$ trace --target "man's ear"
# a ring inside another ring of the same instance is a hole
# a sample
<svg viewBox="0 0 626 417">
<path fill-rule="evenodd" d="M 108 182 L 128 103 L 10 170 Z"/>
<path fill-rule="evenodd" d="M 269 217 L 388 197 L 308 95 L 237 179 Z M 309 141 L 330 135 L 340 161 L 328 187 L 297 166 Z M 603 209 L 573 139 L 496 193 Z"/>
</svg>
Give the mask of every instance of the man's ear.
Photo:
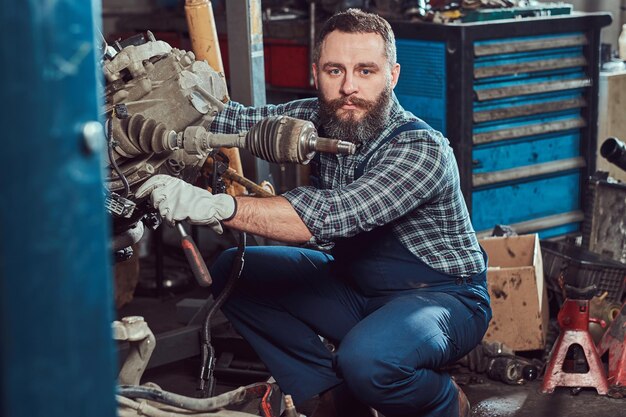
<svg viewBox="0 0 626 417">
<path fill-rule="evenodd" d="M 316 91 L 318 88 L 318 84 L 317 71 L 317 67 L 316 63 L 313 63 L 312 66 L 313 78 L 314 84 Z"/>
<path fill-rule="evenodd" d="M 400 65 L 401 64 L 397 63 L 392 67 L 391 73 L 392 77 L 391 82 L 392 80 L 392 88 L 396 88 L 395 87 L 398 81 L 400 74 Z"/>
</svg>

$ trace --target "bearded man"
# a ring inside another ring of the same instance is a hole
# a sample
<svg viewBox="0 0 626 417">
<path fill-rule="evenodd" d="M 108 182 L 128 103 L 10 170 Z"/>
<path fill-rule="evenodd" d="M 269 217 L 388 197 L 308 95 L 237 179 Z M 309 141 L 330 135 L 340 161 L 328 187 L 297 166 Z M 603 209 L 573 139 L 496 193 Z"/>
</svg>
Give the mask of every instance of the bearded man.
<svg viewBox="0 0 626 417">
<path fill-rule="evenodd" d="M 249 247 L 241 280 L 222 309 L 237 330 L 253 346 L 284 392 L 301 402 L 318 394 L 333 393 L 340 416 L 357 417 L 367 416 L 371 407 L 388 417 L 413 416 L 445 417 L 470 415 L 467 398 L 442 367 L 460 358 L 480 342 L 491 318 L 486 282 L 487 259 L 477 241 L 460 188 L 457 165 L 448 140 L 399 105 L 393 93 L 400 72 L 393 33 L 389 24 L 379 16 L 352 9 L 329 18 L 320 32 L 315 46 L 313 70 L 319 97 L 252 109 L 231 102 L 210 127 L 216 133 L 233 133 L 246 130 L 267 116 L 284 115 L 312 121 L 323 136 L 356 142 L 358 151 L 353 155 L 319 155 L 316 186 L 301 186 L 274 198 L 216 196 L 171 177 L 153 177 L 139 190 L 138 197 L 150 194 L 155 205 L 167 218 L 214 225 L 222 221 L 225 226 L 293 244 L 309 243 L 317 250 L 293 246 Z M 236 250 L 225 251 L 212 268 L 215 296 L 222 290 Z M 336 348 L 332 353 L 319 337 L 332 341 Z M 334 245 L 329 252 L 317 249 Z"/>
</svg>

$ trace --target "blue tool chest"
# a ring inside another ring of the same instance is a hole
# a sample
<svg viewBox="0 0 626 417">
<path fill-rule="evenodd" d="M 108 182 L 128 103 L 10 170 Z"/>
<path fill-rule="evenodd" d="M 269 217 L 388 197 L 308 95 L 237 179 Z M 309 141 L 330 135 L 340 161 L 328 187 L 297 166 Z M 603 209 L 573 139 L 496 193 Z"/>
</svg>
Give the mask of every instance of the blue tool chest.
<svg viewBox="0 0 626 417">
<path fill-rule="evenodd" d="M 397 39 L 398 61 L 401 65 L 401 76 L 395 92 L 402 105 L 449 138 L 458 161 L 463 191 L 475 230 L 481 235 L 489 233 L 496 224 L 512 225 L 518 233 L 537 232 L 544 238 L 578 231 L 584 218 L 585 196 L 583 192 L 587 179 L 595 169 L 595 163 L 600 30 L 611 22 L 610 14 L 595 13 L 447 25 L 400 22 L 392 22 Z"/>
</svg>

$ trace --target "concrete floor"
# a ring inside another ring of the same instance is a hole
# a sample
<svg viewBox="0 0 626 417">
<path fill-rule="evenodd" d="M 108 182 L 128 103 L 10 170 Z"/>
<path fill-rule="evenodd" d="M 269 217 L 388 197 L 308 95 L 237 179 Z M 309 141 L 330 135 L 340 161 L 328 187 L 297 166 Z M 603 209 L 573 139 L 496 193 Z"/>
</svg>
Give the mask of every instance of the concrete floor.
<svg viewBox="0 0 626 417">
<path fill-rule="evenodd" d="M 616 399 L 600 396 L 592 389 L 586 389 L 574 396 L 568 388 L 558 388 L 553 394 L 547 395 L 540 392 L 541 381 L 535 381 L 522 385 L 513 386 L 491 380 L 482 375 L 465 384 L 460 378 L 458 381 L 472 403 L 472 417 L 626 417 L 626 399 Z M 165 294 L 159 298 L 135 297 L 134 301 L 119 312 L 119 316 L 139 314 L 145 317 L 155 334 L 180 326 L 176 321 L 176 311 L 175 304 L 182 298 L 188 296 L 206 296 L 207 290 L 195 290 L 195 293 L 179 294 Z M 180 394 L 193 396 L 197 385 L 199 358 L 191 358 L 187 360 L 146 371 L 143 382 L 150 381 L 161 385 L 163 389 Z M 222 392 L 233 388 L 239 384 L 235 382 L 221 381 L 217 391 Z M 308 407 L 307 412 L 315 411 L 314 405 Z"/>
<path fill-rule="evenodd" d="M 513 386 L 485 379 L 484 383 L 466 385 L 462 386 L 472 405 L 472 417 L 622 417 L 626 416 L 626 399 L 614 399 L 598 395 L 594 389 L 584 390 L 573 396 L 568 388 L 557 388 L 553 394 L 544 394 L 540 392 L 541 382 L 537 381 L 517 386 Z"/>
</svg>

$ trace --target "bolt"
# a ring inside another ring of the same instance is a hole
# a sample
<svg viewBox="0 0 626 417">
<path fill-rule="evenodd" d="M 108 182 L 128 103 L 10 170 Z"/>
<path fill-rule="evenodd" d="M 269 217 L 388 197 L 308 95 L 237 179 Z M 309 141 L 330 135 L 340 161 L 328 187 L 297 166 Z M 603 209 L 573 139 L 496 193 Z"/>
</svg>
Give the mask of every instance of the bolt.
<svg viewBox="0 0 626 417">
<path fill-rule="evenodd" d="M 105 139 L 103 127 L 101 123 L 97 121 L 87 121 L 83 126 L 82 130 L 83 142 L 86 149 L 88 153 L 96 153 L 102 150 L 105 142 Z"/>
</svg>

